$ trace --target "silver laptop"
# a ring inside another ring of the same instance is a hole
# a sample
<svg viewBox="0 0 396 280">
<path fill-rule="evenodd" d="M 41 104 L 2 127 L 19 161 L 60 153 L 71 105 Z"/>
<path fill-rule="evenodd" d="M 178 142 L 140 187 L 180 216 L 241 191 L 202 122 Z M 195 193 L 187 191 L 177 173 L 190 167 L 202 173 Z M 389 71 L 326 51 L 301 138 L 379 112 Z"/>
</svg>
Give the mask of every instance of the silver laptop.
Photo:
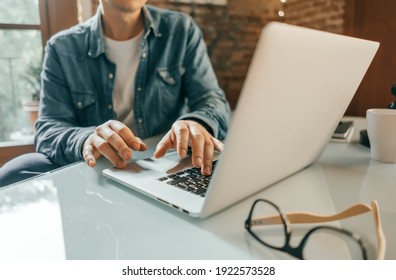
<svg viewBox="0 0 396 280">
<path fill-rule="evenodd" d="M 160 160 L 150 158 L 129 163 L 126 169 L 109 168 L 103 171 L 104 175 L 191 216 L 205 218 L 303 169 L 314 162 L 320 156 L 357 89 L 379 47 L 379 43 L 280 23 L 272 22 L 263 28 L 237 105 L 225 143 L 225 148 L 218 158 L 211 178 L 202 178 L 198 170 L 191 169 L 191 158 L 180 160 L 175 152 L 171 152 Z"/>
</svg>

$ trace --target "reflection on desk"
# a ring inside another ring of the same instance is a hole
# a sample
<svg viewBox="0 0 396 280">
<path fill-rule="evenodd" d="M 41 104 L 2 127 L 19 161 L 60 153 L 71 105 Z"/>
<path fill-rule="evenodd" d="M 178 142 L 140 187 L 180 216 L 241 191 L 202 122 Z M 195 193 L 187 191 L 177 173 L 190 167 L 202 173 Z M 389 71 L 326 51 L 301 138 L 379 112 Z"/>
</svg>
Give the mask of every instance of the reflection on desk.
<svg viewBox="0 0 396 280">
<path fill-rule="evenodd" d="M 369 150 L 356 142 L 359 126 L 364 127 L 365 123 L 364 119 L 354 119 L 356 137 L 349 143 L 329 143 L 318 162 L 300 172 L 265 190 L 205 220 L 191 218 L 175 210 L 162 205 L 101 175 L 103 169 L 111 165 L 104 160 L 100 160 L 94 170 L 81 163 L 74 164 L 56 171 L 0 190 L 0 259 L 290 259 L 288 255 L 261 246 L 245 232 L 244 223 L 251 205 L 256 198 L 263 197 L 276 203 L 285 212 L 307 211 L 319 214 L 332 214 L 359 202 L 369 203 L 373 199 L 378 200 L 381 213 L 384 232 L 387 237 L 386 259 L 396 259 L 396 245 L 391 238 L 396 235 L 394 198 L 395 193 L 396 165 L 382 163 L 370 160 Z M 364 215 L 331 224 L 343 227 L 360 234 L 369 244 L 369 257 L 375 256 L 376 239 L 371 214 Z M 153 149 L 133 155 L 137 159 L 151 156 Z M 154 148 L 156 139 L 150 139 L 148 144 Z M 291 243 L 296 244 L 303 231 Z"/>
</svg>

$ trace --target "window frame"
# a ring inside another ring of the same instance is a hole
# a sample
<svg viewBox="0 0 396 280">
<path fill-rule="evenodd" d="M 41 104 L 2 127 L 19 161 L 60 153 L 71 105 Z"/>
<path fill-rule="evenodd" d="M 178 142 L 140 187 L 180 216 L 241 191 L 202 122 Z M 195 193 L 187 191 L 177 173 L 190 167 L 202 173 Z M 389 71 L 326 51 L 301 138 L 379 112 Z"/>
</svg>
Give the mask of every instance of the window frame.
<svg viewBox="0 0 396 280">
<path fill-rule="evenodd" d="M 77 0 L 70 0 L 66 1 L 62 0 L 39 0 L 39 8 L 40 24 L 24 24 L 0 23 L 0 29 L 9 30 L 37 30 L 41 31 L 42 47 L 43 53 L 46 42 L 49 38 L 60 30 L 67 28 L 78 23 L 78 9 Z M 34 152 L 35 150 L 32 139 L 31 143 L 15 141 L 7 142 L 0 142 L 0 167 L 9 160 L 19 155 L 30 152 Z"/>
</svg>

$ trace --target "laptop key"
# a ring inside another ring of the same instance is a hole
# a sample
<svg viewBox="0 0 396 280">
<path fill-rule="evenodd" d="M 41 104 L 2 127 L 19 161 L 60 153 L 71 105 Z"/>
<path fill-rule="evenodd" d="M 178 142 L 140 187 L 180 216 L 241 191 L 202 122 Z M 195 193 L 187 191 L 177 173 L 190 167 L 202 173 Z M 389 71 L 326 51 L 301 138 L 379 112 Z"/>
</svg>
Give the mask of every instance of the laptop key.
<svg viewBox="0 0 396 280">
<path fill-rule="evenodd" d="M 167 182 L 167 184 L 174 185 L 179 184 L 179 183 L 187 181 L 189 179 L 186 177 L 179 177 L 181 178 L 177 178 L 171 181 Z"/>
<path fill-rule="evenodd" d="M 211 176 L 205 176 L 201 174 L 200 168 L 192 168 L 188 169 L 157 179 L 160 181 L 164 181 L 168 184 L 179 188 L 200 196 L 204 198 L 206 193 Z M 217 162 L 217 161 L 213 161 L 213 170 Z"/>
<path fill-rule="evenodd" d="M 176 184 L 172 186 L 185 190 L 187 190 L 187 187 L 185 186 L 182 185 L 184 184 Z"/>
<path fill-rule="evenodd" d="M 197 195 L 200 195 L 206 192 L 206 189 L 199 189 L 194 192 L 193 193 Z"/>
</svg>

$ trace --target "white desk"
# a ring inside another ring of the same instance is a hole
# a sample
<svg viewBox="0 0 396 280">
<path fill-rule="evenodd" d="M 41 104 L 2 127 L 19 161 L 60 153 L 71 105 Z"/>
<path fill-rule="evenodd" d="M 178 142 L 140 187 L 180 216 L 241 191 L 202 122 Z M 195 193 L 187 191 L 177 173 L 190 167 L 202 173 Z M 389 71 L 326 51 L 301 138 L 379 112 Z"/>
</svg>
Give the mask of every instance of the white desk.
<svg viewBox="0 0 396 280">
<path fill-rule="evenodd" d="M 102 176 L 101 170 L 111 165 L 102 159 L 96 168 L 92 169 L 81 163 L 72 165 L 46 175 L 11 186 L 0 189 L 0 259 L 257 259 L 279 259 L 290 258 L 285 254 L 261 246 L 249 236 L 244 228 L 244 223 L 251 205 L 255 198 L 262 197 L 271 200 L 279 205 L 283 211 L 311 211 L 321 214 L 330 214 L 348 207 L 358 202 L 369 203 L 373 198 L 378 200 L 385 234 L 387 238 L 386 259 L 396 259 L 396 205 L 396 164 L 385 164 L 370 160 L 369 149 L 356 143 L 360 129 L 365 127 L 365 119 L 355 119 L 355 134 L 351 144 L 329 143 L 318 162 L 301 172 L 205 220 L 194 219 L 145 197 Z M 376 246 L 374 226 L 370 213 L 341 222 L 342 227 L 359 233 L 370 245 L 370 258 Z M 138 154 L 139 159 L 148 156 L 152 151 Z"/>
</svg>

